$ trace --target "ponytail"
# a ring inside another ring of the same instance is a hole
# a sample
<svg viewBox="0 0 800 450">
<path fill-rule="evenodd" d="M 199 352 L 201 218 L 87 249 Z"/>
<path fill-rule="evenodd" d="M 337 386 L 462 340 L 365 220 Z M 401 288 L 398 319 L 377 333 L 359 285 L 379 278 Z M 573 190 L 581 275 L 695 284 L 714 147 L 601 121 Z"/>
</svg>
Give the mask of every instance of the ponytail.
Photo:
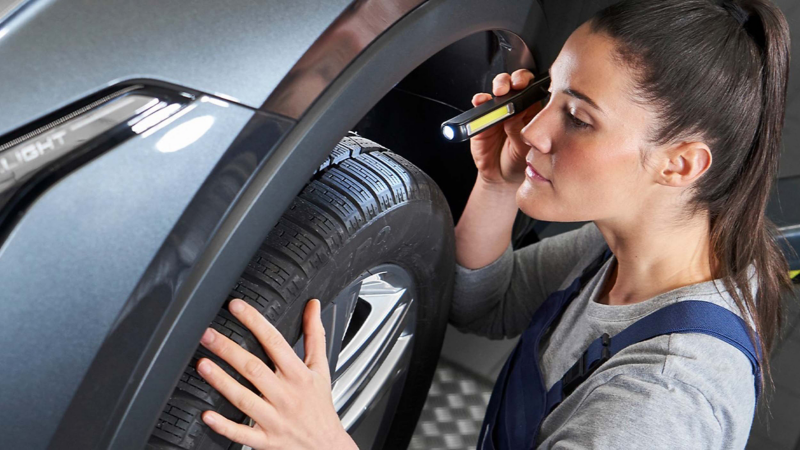
<svg viewBox="0 0 800 450">
<path fill-rule="evenodd" d="M 776 6 L 766 0 L 748 0 L 740 5 L 749 15 L 743 26 L 748 35 L 757 45 L 761 53 L 760 114 L 755 134 L 736 180 L 732 185 L 730 193 L 712 213 L 711 226 L 711 237 L 713 265 L 739 308 L 750 313 L 755 320 L 756 334 L 760 339 L 764 377 L 770 379 L 768 360 L 782 322 L 781 296 L 792 289 L 787 262 L 776 241 L 780 238 L 777 228 L 764 214 L 773 183 L 778 172 L 789 70 L 789 28 L 784 16 Z M 753 263 L 758 290 L 754 299 L 749 287 L 751 274 L 747 269 Z"/>
<path fill-rule="evenodd" d="M 592 31 L 607 34 L 615 40 L 617 53 L 636 75 L 636 94 L 658 106 L 659 127 L 652 137 L 654 145 L 663 145 L 700 135 L 712 151 L 713 163 L 693 187 L 692 205 L 689 212 L 706 211 L 710 220 L 711 265 L 715 278 L 721 278 L 726 289 L 744 316 L 752 318 L 754 328 L 752 338 L 760 352 L 763 385 L 771 378 L 768 359 L 781 324 L 781 297 L 792 289 L 787 262 L 777 243 L 778 231 L 765 215 L 766 205 L 778 171 L 788 78 L 790 41 L 788 24 L 780 10 L 768 0 L 624 0 L 599 12 L 591 21 Z"/>
</svg>

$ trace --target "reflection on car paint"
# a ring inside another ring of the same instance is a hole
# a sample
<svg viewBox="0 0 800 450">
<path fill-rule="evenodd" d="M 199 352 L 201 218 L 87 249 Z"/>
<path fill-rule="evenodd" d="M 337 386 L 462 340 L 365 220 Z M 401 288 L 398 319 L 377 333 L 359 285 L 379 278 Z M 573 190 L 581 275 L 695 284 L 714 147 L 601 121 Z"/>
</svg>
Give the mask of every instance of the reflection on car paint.
<svg viewBox="0 0 800 450">
<path fill-rule="evenodd" d="M 300 117 L 311 104 L 321 93 L 373 40 L 406 14 L 426 0 L 380 0 L 378 1 L 356 1 L 334 21 L 297 62 L 268 98 L 260 109 L 278 113 L 296 119 Z"/>
</svg>

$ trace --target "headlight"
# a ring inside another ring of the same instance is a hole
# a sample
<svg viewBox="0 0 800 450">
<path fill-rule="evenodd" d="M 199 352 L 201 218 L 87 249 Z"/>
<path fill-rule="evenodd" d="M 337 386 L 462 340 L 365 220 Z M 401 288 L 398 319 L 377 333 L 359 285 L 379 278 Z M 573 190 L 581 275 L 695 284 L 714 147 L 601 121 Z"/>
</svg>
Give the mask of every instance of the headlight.
<svg viewBox="0 0 800 450">
<path fill-rule="evenodd" d="M 152 133 L 191 109 L 190 103 L 194 95 L 135 85 L 118 91 L 78 109 L 50 123 L 0 146 L 0 222 L 7 218 L 12 209 L 18 209 L 31 201 L 36 192 L 56 181 L 62 175 L 78 166 L 90 158 L 132 136 Z"/>
</svg>

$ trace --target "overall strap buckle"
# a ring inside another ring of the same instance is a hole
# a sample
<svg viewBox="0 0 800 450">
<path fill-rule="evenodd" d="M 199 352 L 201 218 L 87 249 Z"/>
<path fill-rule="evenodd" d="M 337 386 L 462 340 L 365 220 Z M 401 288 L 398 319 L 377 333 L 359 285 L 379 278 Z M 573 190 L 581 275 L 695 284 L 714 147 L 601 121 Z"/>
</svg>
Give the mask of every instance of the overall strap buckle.
<svg viewBox="0 0 800 450">
<path fill-rule="evenodd" d="M 564 398 L 569 395 L 582 383 L 601 365 L 610 359 L 611 355 L 610 348 L 610 337 L 606 332 L 600 338 L 601 347 L 600 352 L 600 357 L 592 361 L 587 361 L 588 357 L 588 348 L 578 360 L 565 374 L 562 378 L 562 390 Z"/>
</svg>

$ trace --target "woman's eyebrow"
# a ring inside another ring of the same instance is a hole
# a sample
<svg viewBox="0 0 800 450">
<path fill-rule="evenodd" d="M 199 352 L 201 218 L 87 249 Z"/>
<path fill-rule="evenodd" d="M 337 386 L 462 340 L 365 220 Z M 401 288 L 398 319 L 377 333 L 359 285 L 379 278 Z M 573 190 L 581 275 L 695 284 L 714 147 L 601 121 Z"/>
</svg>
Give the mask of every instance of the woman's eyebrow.
<svg viewBox="0 0 800 450">
<path fill-rule="evenodd" d="M 582 100 L 586 102 L 599 111 L 605 115 L 605 113 L 591 98 L 577 90 L 571 89 L 568 88 L 562 91 L 575 98 Z"/>
<path fill-rule="evenodd" d="M 596 109 L 600 112 L 605 115 L 605 113 L 590 97 L 583 93 L 575 89 L 568 88 L 560 91 L 577 99 L 584 101 Z M 552 81 L 551 69 L 548 68 L 548 74 Z"/>
</svg>

